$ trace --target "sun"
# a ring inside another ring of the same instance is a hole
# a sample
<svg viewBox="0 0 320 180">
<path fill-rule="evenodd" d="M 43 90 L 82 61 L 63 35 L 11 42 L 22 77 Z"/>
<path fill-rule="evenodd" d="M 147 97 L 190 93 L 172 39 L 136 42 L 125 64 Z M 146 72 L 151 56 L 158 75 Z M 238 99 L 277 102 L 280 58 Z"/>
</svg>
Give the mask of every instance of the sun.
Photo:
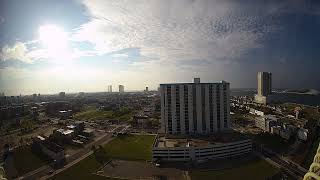
<svg viewBox="0 0 320 180">
<path fill-rule="evenodd" d="M 47 25 L 40 26 L 39 31 L 39 39 L 41 43 L 47 51 L 48 55 L 52 58 L 54 59 L 61 60 L 68 59 L 70 54 L 69 51 L 68 38 L 68 34 L 60 27 L 55 25 L 49 24 Z"/>
<path fill-rule="evenodd" d="M 49 48 L 63 48 L 67 43 L 67 33 L 63 31 L 63 29 L 57 26 L 53 25 L 44 25 L 39 28 L 39 35 L 40 40 L 43 44 Z"/>
</svg>

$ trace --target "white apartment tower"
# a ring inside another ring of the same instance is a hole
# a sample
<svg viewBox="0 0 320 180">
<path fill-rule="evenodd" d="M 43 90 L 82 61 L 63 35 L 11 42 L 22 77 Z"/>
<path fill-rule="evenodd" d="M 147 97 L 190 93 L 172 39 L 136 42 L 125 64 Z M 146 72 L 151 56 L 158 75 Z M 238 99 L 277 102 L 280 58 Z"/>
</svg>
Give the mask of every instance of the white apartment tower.
<svg viewBox="0 0 320 180">
<path fill-rule="evenodd" d="M 219 132 L 230 129 L 230 102 L 229 83 L 222 81 L 218 83 L 200 83 L 200 78 L 195 78 L 193 83 L 160 84 L 161 104 L 161 127 L 164 132 L 168 134 L 210 134 Z"/>
</svg>

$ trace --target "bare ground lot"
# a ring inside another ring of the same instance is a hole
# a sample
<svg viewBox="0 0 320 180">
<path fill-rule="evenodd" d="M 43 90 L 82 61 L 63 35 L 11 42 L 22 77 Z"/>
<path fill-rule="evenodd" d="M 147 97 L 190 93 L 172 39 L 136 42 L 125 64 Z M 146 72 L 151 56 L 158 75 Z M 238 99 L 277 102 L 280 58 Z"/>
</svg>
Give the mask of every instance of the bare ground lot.
<svg viewBox="0 0 320 180">
<path fill-rule="evenodd" d="M 100 175 L 111 178 L 128 179 L 169 179 L 181 180 L 185 179 L 185 176 L 184 171 L 174 168 L 166 168 L 156 167 L 152 164 L 148 162 L 129 161 L 119 160 L 114 160 L 109 163 L 101 170 L 96 173 Z"/>
</svg>

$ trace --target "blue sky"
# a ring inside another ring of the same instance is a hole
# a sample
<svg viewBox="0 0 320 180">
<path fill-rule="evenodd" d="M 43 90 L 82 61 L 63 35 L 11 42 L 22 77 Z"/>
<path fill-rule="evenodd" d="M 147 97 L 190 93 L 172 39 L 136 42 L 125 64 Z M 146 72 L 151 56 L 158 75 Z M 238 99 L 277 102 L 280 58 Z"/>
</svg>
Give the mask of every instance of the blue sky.
<svg viewBox="0 0 320 180">
<path fill-rule="evenodd" d="M 256 87 L 256 72 L 261 71 L 269 71 L 273 73 L 273 87 L 284 88 L 319 88 L 320 26 L 320 2 L 316 0 L 270 0 L 266 1 L 246 0 L 181 0 L 173 1 L 151 0 L 74 0 L 70 1 L 60 0 L 51 1 L 47 0 L 1 0 L 0 8 L 0 91 L 9 94 L 56 93 L 60 91 L 72 92 L 87 91 L 106 91 L 108 85 L 124 84 L 127 90 L 140 90 L 147 86 L 155 90 L 159 83 L 174 82 L 189 82 L 194 77 L 201 77 L 202 81 L 213 82 L 221 80 L 229 81 L 232 88 L 247 87 Z"/>
</svg>

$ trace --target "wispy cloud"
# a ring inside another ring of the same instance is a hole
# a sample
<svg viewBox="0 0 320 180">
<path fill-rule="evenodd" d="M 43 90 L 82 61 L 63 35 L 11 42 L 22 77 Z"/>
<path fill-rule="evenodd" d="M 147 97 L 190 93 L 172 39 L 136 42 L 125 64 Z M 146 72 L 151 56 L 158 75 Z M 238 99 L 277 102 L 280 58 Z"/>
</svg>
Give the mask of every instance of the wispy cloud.
<svg viewBox="0 0 320 180">
<path fill-rule="evenodd" d="M 258 9 L 261 11 L 249 11 L 240 4 L 232 1 L 223 1 L 219 0 L 211 1 L 192 1 L 184 0 L 171 2 L 167 1 L 113 1 L 85 0 L 83 2 L 92 18 L 90 22 L 82 25 L 74 35 L 74 39 L 81 41 L 87 41 L 95 45 L 95 49 L 102 53 L 133 47 L 137 47 L 141 48 L 141 54 L 148 57 L 151 54 L 158 57 L 161 61 L 170 61 L 188 59 L 203 59 L 214 61 L 235 59 L 245 53 L 248 49 L 255 48 L 261 48 L 263 45 L 258 41 L 263 37 L 265 33 L 270 33 L 277 29 L 276 23 L 269 21 L 269 25 L 265 23 L 266 18 L 270 18 L 268 10 Z"/>
<path fill-rule="evenodd" d="M 0 24 L 2 24 L 5 20 L 1 15 L 0 18 Z"/>
</svg>

